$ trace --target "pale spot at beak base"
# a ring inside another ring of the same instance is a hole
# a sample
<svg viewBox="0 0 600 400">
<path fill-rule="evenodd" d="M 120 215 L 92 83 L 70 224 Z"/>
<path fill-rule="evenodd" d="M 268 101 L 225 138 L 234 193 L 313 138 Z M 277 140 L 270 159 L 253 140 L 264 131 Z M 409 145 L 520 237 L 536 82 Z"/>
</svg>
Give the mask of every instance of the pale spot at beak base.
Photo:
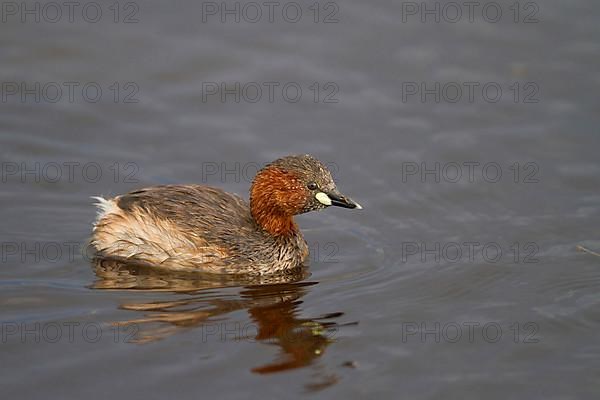
<svg viewBox="0 0 600 400">
<path fill-rule="evenodd" d="M 333 203 L 332 202 L 328 195 L 322 192 L 318 192 L 315 196 L 315 197 L 320 203 L 324 205 L 329 206 Z"/>
</svg>

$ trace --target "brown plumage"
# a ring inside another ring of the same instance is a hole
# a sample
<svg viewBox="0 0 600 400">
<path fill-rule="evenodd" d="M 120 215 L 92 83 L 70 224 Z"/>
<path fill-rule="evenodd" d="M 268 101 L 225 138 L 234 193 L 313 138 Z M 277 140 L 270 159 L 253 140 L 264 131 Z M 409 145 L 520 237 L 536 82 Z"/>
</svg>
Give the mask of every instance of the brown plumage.
<svg viewBox="0 0 600 400">
<path fill-rule="evenodd" d="M 284 157 L 269 164 L 258 172 L 251 186 L 249 206 L 242 198 L 215 188 L 198 185 L 169 185 L 149 187 L 107 200 L 98 197 L 100 212 L 94 226 L 91 243 L 100 257 L 127 260 L 166 268 L 219 273 L 240 273 L 261 274 L 279 272 L 300 266 L 308 257 L 308 247 L 293 219 L 295 215 L 335 205 L 350 208 L 361 208 L 358 204 L 340 194 L 337 190 L 330 173 L 324 165 L 311 155 Z"/>
</svg>

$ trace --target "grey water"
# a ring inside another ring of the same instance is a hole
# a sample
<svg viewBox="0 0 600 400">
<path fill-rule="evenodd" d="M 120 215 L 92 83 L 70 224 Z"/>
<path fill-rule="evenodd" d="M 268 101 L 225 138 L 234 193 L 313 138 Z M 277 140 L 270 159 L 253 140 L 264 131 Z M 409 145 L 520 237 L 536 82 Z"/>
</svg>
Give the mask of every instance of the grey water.
<svg viewBox="0 0 600 400">
<path fill-rule="evenodd" d="M 482 2 L 470 9 L 462 3 L 361 1 L 252 3 L 179 1 L 111 2 L 102 0 L 68 7 L 59 2 L 3 2 L 0 18 L 0 216 L 0 384 L 3 398 L 163 399 L 277 397 L 281 398 L 540 399 L 593 399 L 599 397 L 600 349 L 600 156 L 600 3 L 593 1 Z M 311 250 L 310 261 L 301 274 L 240 280 L 164 273 L 153 270 L 93 262 L 85 247 L 96 212 L 89 196 L 110 196 L 157 183 L 202 183 L 246 196 L 255 170 L 278 156 L 310 152 L 330 167 L 340 189 L 365 207 L 360 211 L 330 209 L 297 217 Z"/>
</svg>

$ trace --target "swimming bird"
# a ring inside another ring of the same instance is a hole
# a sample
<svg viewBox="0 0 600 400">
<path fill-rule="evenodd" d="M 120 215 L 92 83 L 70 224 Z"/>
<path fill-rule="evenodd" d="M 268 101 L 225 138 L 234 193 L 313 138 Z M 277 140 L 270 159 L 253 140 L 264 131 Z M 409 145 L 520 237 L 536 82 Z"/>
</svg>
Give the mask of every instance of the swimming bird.
<svg viewBox="0 0 600 400">
<path fill-rule="evenodd" d="M 360 205 L 338 191 L 331 174 L 325 165 L 311 155 L 293 155 L 277 159 L 258 171 L 251 184 L 249 204 L 240 197 L 217 188 L 197 184 L 153 186 L 108 199 L 95 197 L 99 211 L 94 225 L 90 243 L 100 258 L 111 258 L 164 268 L 226 274 L 269 274 L 293 269 L 303 264 L 309 256 L 308 246 L 294 219 L 295 215 L 334 206 L 361 210 Z"/>
</svg>

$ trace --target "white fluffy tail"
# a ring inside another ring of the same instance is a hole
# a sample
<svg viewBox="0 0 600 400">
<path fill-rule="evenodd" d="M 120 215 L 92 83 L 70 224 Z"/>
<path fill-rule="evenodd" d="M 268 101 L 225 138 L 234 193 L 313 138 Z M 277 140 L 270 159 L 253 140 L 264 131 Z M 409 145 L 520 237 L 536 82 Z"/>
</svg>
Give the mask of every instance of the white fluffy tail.
<svg viewBox="0 0 600 400">
<path fill-rule="evenodd" d="M 97 217 L 96 222 L 100 221 L 104 217 L 109 214 L 115 212 L 117 207 L 115 202 L 111 199 L 106 199 L 100 196 L 92 196 L 91 198 L 98 201 L 94 203 L 98 208 L 97 213 Z"/>
</svg>

